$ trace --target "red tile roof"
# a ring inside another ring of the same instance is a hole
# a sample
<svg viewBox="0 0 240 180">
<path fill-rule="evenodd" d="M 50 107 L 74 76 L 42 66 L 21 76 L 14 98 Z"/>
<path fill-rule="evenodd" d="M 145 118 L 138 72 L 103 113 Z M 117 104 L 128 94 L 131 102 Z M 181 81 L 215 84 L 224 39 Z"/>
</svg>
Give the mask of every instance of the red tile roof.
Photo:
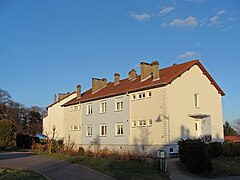
<svg viewBox="0 0 240 180">
<path fill-rule="evenodd" d="M 131 81 L 127 78 L 119 81 L 121 82 L 115 86 L 113 82 L 110 82 L 103 88 L 96 92 L 92 94 L 92 89 L 87 90 L 87 91 L 82 94 L 81 98 L 75 98 L 72 100 L 64 104 L 63 106 L 66 106 L 76 104 L 80 102 L 86 102 L 103 98 L 119 95 L 129 92 L 133 92 L 141 90 L 149 89 L 151 88 L 164 86 L 171 83 L 173 81 L 180 76 L 186 71 L 190 69 L 193 65 L 198 65 L 199 67 L 203 72 L 203 74 L 207 76 L 213 86 L 217 89 L 219 93 L 223 96 L 225 95 L 224 93 L 207 71 L 200 62 L 199 60 L 194 60 L 192 61 L 180 64 L 176 64 L 170 67 L 164 68 L 159 70 L 160 79 L 158 80 L 153 81 L 152 77 L 147 79 L 147 80 L 141 82 L 141 77 L 139 74 L 136 79 Z"/>
<path fill-rule="evenodd" d="M 227 140 L 234 142 L 240 142 L 240 137 L 236 136 L 224 136 L 224 141 L 228 141 Z"/>
<path fill-rule="evenodd" d="M 47 105 L 47 109 L 52 106 L 63 100 L 73 94 L 76 93 L 75 91 L 71 93 L 68 93 L 65 97 L 60 100 L 57 101 L 53 103 L 48 106 Z"/>
</svg>

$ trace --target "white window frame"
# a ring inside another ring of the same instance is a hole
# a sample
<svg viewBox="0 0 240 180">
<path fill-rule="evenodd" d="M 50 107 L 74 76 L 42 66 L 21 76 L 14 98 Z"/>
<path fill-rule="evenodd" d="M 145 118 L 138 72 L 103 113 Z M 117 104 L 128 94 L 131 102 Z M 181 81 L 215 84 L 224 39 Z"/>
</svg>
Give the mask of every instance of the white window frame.
<svg viewBox="0 0 240 180">
<path fill-rule="evenodd" d="M 136 120 L 133 120 L 131 126 L 132 124 L 132 126 L 134 129 L 137 125 Z"/>
<path fill-rule="evenodd" d="M 86 107 L 86 115 L 92 115 L 93 112 L 93 108 L 92 104 L 87 104 Z"/>
<path fill-rule="evenodd" d="M 131 100 L 134 101 L 136 100 L 136 94 L 132 94 L 134 95 L 131 95 Z"/>
<path fill-rule="evenodd" d="M 91 137 L 92 135 L 92 125 L 90 124 L 86 126 L 86 136 Z M 91 131 L 88 131 L 88 127 L 89 129 Z"/>
<path fill-rule="evenodd" d="M 105 113 L 107 110 L 107 102 L 105 101 L 101 102 L 100 103 L 100 113 Z"/>
<path fill-rule="evenodd" d="M 139 93 L 137 95 L 137 99 L 141 100 L 139 99 L 145 99 L 146 97 L 146 93 L 144 92 Z"/>
<path fill-rule="evenodd" d="M 147 98 L 151 98 L 152 97 L 152 93 L 153 92 L 149 91 L 145 94 L 147 94 L 146 97 Z"/>
<path fill-rule="evenodd" d="M 147 125 L 148 127 L 152 127 L 153 122 L 152 119 L 148 119 L 147 121 Z"/>
<path fill-rule="evenodd" d="M 198 93 L 194 93 L 194 104 L 195 108 L 199 108 L 200 107 L 199 100 L 199 94 Z"/>
<path fill-rule="evenodd" d="M 107 125 L 105 124 L 101 124 L 100 127 L 100 136 L 107 136 Z"/>
<path fill-rule="evenodd" d="M 146 127 L 146 120 L 138 120 L 138 127 Z"/>
<path fill-rule="evenodd" d="M 121 98 L 117 99 L 115 99 L 115 111 L 122 111 L 123 109 L 123 105 L 124 107 L 123 103 L 123 99 Z"/>
<path fill-rule="evenodd" d="M 115 126 L 115 135 L 118 136 L 123 136 L 124 134 L 124 128 L 123 123 L 116 123 Z"/>
</svg>

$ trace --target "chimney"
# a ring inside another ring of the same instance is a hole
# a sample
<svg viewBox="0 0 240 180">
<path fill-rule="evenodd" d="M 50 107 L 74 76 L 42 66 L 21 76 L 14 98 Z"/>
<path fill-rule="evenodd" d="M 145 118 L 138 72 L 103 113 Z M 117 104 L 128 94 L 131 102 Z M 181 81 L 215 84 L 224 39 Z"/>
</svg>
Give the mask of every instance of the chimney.
<svg viewBox="0 0 240 180">
<path fill-rule="evenodd" d="M 77 92 L 76 90 L 77 94 L 77 98 L 80 98 L 81 96 L 81 85 L 77 85 Z"/>
<path fill-rule="evenodd" d="M 57 97 L 55 93 L 54 96 L 54 102 L 55 104 L 57 100 L 56 99 Z"/>
<path fill-rule="evenodd" d="M 58 101 L 60 101 L 70 94 L 69 92 L 65 93 L 59 93 L 58 96 Z"/>
<path fill-rule="evenodd" d="M 140 64 L 141 77 L 141 81 L 143 81 L 144 80 L 150 76 L 151 76 L 152 72 L 152 65 L 148 63 L 142 62 Z"/>
<path fill-rule="evenodd" d="M 116 85 L 120 83 L 120 74 L 116 73 L 114 75 L 114 85 Z"/>
<path fill-rule="evenodd" d="M 96 78 L 92 78 L 92 93 L 94 93 L 99 90 L 106 86 L 107 84 L 107 79 L 106 78 L 100 79 Z"/>
<path fill-rule="evenodd" d="M 136 79 L 137 74 L 135 69 L 133 69 L 128 73 L 129 77 L 129 80 L 133 80 Z"/>
<path fill-rule="evenodd" d="M 157 80 L 160 79 L 159 72 L 159 62 L 158 61 L 154 61 L 150 64 L 152 65 L 153 75 L 153 80 Z"/>
</svg>

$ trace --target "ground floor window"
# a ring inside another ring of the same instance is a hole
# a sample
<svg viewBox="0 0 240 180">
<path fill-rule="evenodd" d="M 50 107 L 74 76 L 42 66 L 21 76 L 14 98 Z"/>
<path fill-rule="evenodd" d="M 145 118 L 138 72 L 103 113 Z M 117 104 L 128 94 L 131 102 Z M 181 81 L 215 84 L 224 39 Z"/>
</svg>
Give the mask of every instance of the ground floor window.
<svg viewBox="0 0 240 180">
<path fill-rule="evenodd" d="M 116 126 L 116 134 L 117 136 L 122 135 L 124 134 L 123 123 L 117 123 Z"/>
<path fill-rule="evenodd" d="M 87 125 L 86 128 L 86 136 L 92 136 L 92 125 Z"/>
</svg>

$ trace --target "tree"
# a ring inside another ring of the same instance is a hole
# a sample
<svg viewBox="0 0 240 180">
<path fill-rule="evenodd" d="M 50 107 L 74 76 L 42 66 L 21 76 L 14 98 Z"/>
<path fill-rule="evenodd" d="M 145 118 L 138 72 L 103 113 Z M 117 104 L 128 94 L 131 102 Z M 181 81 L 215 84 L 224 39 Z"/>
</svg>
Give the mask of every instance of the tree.
<svg viewBox="0 0 240 180">
<path fill-rule="evenodd" d="M 226 136 L 237 135 L 237 133 L 231 126 L 227 120 L 223 126 L 224 128 L 224 136 Z"/>
<path fill-rule="evenodd" d="M 0 147 L 4 147 L 15 146 L 16 144 L 16 128 L 13 123 L 10 120 L 6 119 L 5 119 L 0 121 Z"/>
<path fill-rule="evenodd" d="M 235 119 L 237 120 L 234 120 L 232 124 L 235 130 L 237 131 L 238 135 L 240 135 L 240 119 Z"/>
</svg>

